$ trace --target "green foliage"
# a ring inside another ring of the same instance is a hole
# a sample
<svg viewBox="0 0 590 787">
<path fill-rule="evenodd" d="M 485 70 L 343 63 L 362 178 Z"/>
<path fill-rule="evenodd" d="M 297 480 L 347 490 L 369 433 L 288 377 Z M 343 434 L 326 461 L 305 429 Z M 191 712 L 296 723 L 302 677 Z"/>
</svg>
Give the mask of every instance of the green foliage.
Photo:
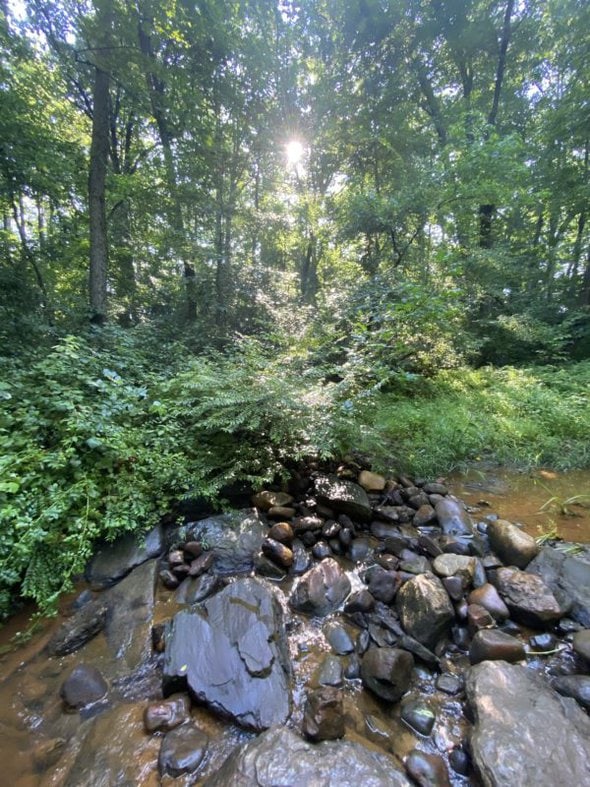
<svg viewBox="0 0 590 787">
<path fill-rule="evenodd" d="M 590 466 L 590 400 L 586 397 L 590 378 L 590 364 L 585 362 L 561 368 L 545 367 L 467 370 L 460 369 L 443 372 L 434 379 L 417 386 L 414 397 L 409 398 L 408 393 L 384 396 L 376 402 L 372 436 L 364 448 L 382 456 L 385 464 L 394 462 L 407 471 L 426 476 L 446 472 L 475 460 L 488 460 L 496 463 L 523 467 L 548 466 L 563 470 Z"/>
<path fill-rule="evenodd" d="M 342 450 L 355 424 L 347 408 L 339 405 L 337 386 L 323 384 L 316 374 L 301 374 L 301 368 L 291 368 L 289 358 L 270 358 L 256 345 L 243 343 L 230 354 L 188 359 L 180 373 L 156 373 L 148 360 L 152 349 L 142 336 L 135 344 L 128 333 L 112 331 L 87 339 L 68 337 L 27 369 L 5 360 L 0 415 L 0 594 L 0 614 L 7 612 L 10 594 L 18 589 L 46 610 L 85 566 L 97 538 L 112 539 L 124 531 L 142 532 L 179 497 L 186 496 L 218 499 L 224 485 L 240 480 L 259 485 L 284 472 L 286 464 L 309 455 L 326 457 Z M 179 361 L 181 348 L 168 347 L 168 362 Z M 111 347 L 118 336 L 118 350 Z"/>
</svg>

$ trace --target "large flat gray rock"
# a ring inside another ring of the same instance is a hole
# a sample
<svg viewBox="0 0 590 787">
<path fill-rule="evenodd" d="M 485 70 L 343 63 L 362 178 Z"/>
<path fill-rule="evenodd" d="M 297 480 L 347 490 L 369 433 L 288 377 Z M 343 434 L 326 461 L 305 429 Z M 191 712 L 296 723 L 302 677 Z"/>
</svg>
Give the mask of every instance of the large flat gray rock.
<svg viewBox="0 0 590 787">
<path fill-rule="evenodd" d="M 539 555 L 528 565 L 527 570 L 542 577 L 545 582 L 558 597 L 562 596 L 564 600 L 572 605 L 571 612 L 572 617 L 586 627 L 590 627 L 590 548 L 586 546 L 580 554 L 568 555 L 556 549 L 544 546 Z"/>
<path fill-rule="evenodd" d="M 288 729 L 273 728 L 235 750 L 220 769 L 205 781 L 204 787 L 304 787 L 344 787 L 348 785 L 361 785 L 365 787 L 410 787 L 410 783 L 399 764 L 392 757 L 372 751 L 356 741 L 327 741 L 317 744 L 310 744 Z"/>
<path fill-rule="evenodd" d="M 282 609 L 272 589 L 260 580 L 249 578 L 236 581 L 199 606 L 179 613 L 175 616 L 168 639 L 163 673 L 165 692 L 175 691 L 185 681 L 194 696 L 222 715 L 230 717 L 246 728 L 261 730 L 286 721 L 290 713 L 290 663 L 288 659 Z"/>
<path fill-rule="evenodd" d="M 163 554 L 165 548 L 163 530 L 159 524 L 145 535 L 125 534 L 111 543 L 104 543 L 97 551 L 88 565 L 86 572 L 86 577 L 92 588 L 96 590 L 111 586 L 127 575 L 134 568 L 151 559 Z"/>
<path fill-rule="evenodd" d="M 485 786 L 499 787 L 554 787 L 558 785 L 590 785 L 590 720 L 572 699 L 561 697 L 540 677 L 529 669 L 499 661 L 486 661 L 470 669 L 467 674 L 466 693 L 475 718 L 475 728 L 471 737 L 472 758 Z"/>
</svg>

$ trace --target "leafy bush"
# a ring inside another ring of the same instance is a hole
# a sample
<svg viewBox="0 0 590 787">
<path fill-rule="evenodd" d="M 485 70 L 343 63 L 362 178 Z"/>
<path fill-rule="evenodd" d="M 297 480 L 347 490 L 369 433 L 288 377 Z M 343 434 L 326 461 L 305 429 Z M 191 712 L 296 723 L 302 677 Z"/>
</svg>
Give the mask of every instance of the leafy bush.
<svg viewBox="0 0 590 787">
<path fill-rule="evenodd" d="M 115 353 L 117 331 L 90 340 L 68 337 L 27 370 L 4 361 L 0 417 L 0 614 L 8 611 L 11 594 L 18 590 L 47 610 L 75 575 L 83 570 L 97 537 L 111 539 L 125 531 L 142 531 L 170 506 L 172 499 L 187 495 L 217 499 L 224 484 L 242 480 L 261 485 L 283 471 L 287 462 L 310 454 L 324 456 L 338 452 L 346 443 L 353 425 L 349 408 L 339 405 L 337 385 L 324 385 L 316 375 L 289 368 L 289 358 L 271 360 L 254 344 L 242 344 L 229 356 L 196 357 L 183 363 L 184 370 L 170 375 L 153 371 L 146 359 L 153 349 L 141 339 L 137 345 L 124 333 Z M 181 354 L 171 351 L 175 366 Z"/>
</svg>

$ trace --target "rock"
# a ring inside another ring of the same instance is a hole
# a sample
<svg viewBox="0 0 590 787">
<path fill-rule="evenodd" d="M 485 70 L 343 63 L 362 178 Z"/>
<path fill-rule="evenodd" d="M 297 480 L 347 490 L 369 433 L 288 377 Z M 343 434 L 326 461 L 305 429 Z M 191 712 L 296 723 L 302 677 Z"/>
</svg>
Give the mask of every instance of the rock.
<svg viewBox="0 0 590 787">
<path fill-rule="evenodd" d="M 108 690 L 108 686 L 101 673 L 96 667 L 89 665 L 82 664 L 76 666 L 71 672 L 63 683 L 60 689 L 60 696 L 69 708 L 78 709 L 95 702 L 104 697 Z"/>
<path fill-rule="evenodd" d="M 433 482 L 428 482 L 423 487 L 424 492 L 430 495 L 437 495 L 446 496 L 448 493 L 448 488 L 444 484 Z"/>
<path fill-rule="evenodd" d="M 344 712 L 341 692 L 334 688 L 326 686 L 307 693 L 302 728 L 303 734 L 312 741 L 335 740 L 343 737 L 345 733 Z"/>
<path fill-rule="evenodd" d="M 368 492 L 377 492 L 385 490 L 386 479 L 381 475 L 365 470 L 364 470 L 359 474 L 358 481 L 359 485 Z"/>
<path fill-rule="evenodd" d="M 149 658 L 151 651 L 151 634 L 155 600 L 155 591 L 157 575 L 157 560 L 151 560 L 140 565 L 115 586 L 104 592 L 102 596 L 108 607 L 108 611 L 105 629 L 105 636 L 111 652 L 121 666 L 133 670 Z"/>
<path fill-rule="evenodd" d="M 436 688 L 445 693 L 451 695 L 459 694 L 463 690 L 464 682 L 462 678 L 451 673 L 443 673 L 436 679 Z"/>
<path fill-rule="evenodd" d="M 274 507 L 282 507 L 289 506 L 293 501 L 293 497 L 287 493 L 264 490 L 264 491 L 259 492 L 252 497 L 252 504 L 257 508 L 263 511 L 267 511 Z"/>
<path fill-rule="evenodd" d="M 557 647 L 558 642 L 556 637 L 548 632 L 544 632 L 530 637 L 529 642 L 532 651 L 541 653 L 553 650 Z"/>
<path fill-rule="evenodd" d="M 369 787 L 410 787 L 410 783 L 394 758 L 370 749 L 355 741 L 325 741 L 318 744 L 308 743 L 286 728 L 274 728 L 234 750 L 220 769 L 205 781 L 203 787 L 272 787 L 279 785 L 302 787 L 343 787 L 347 785 L 365 785 Z"/>
<path fill-rule="evenodd" d="M 472 557 L 448 553 L 442 554 L 434 558 L 433 565 L 434 572 L 441 577 L 462 576 L 468 585 L 472 582 L 476 568 L 476 559 Z"/>
<path fill-rule="evenodd" d="M 515 569 L 507 568 L 500 568 L 495 571 L 493 582 L 515 620 L 529 626 L 543 628 L 560 619 L 564 614 L 556 598 L 540 576 Z"/>
<path fill-rule="evenodd" d="M 551 547 L 544 547 L 539 554 L 528 566 L 528 572 L 540 575 L 555 595 L 562 594 L 573 605 L 570 614 L 572 618 L 586 627 L 590 627 L 590 553 L 587 547 L 582 554 L 574 555 L 567 555 Z"/>
<path fill-rule="evenodd" d="M 134 568 L 151 559 L 163 554 L 165 547 L 164 537 L 162 527 L 158 525 L 145 535 L 128 533 L 120 537 L 111 543 L 104 543 L 95 554 L 86 570 L 86 578 L 93 589 L 100 589 L 111 586 L 124 577 Z"/>
<path fill-rule="evenodd" d="M 159 757 L 159 768 L 162 775 L 167 774 L 173 777 L 177 777 L 189 773 L 194 773 L 202 762 L 208 749 L 209 741 L 207 734 L 192 724 L 185 724 L 166 734 L 162 742 Z"/>
<path fill-rule="evenodd" d="M 463 599 L 465 587 L 465 582 L 463 577 L 459 576 L 453 576 L 449 577 L 446 577 L 442 579 L 443 586 L 451 599 L 455 602 L 461 602 Z"/>
<path fill-rule="evenodd" d="M 485 608 L 475 604 L 467 605 L 465 616 L 467 620 L 469 630 L 472 635 L 476 633 L 477 631 L 491 628 L 495 626 L 495 622 L 492 616 Z M 464 617 L 459 614 L 459 607 L 457 607 L 457 613 L 460 617 Z"/>
<path fill-rule="evenodd" d="M 539 552 L 539 548 L 534 538 L 506 520 L 499 519 L 488 524 L 487 529 L 488 539 L 493 550 L 507 566 L 514 566 L 523 569 L 534 559 Z"/>
<path fill-rule="evenodd" d="M 495 620 L 501 621 L 507 619 L 510 613 L 506 605 L 502 600 L 494 586 L 488 582 L 472 591 L 467 598 L 469 604 L 476 604 L 487 610 Z"/>
<path fill-rule="evenodd" d="M 371 545 L 369 540 L 363 536 L 355 539 L 350 546 L 349 553 L 350 560 L 355 564 L 367 559 L 371 552 Z"/>
<path fill-rule="evenodd" d="M 340 624 L 335 621 L 331 621 L 325 625 L 323 631 L 324 635 L 335 653 L 339 655 L 345 655 L 354 651 L 354 644 L 346 629 Z"/>
<path fill-rule="evenodd" d="M 573 648 L 575 652 L 587 661 L 590 662 L 590 629 L 585 629 L 575 633 L 573 639 Z"/>
<path fill-rule="evenodd" d="M 420 735 L 428 736 L 431 734 L 436 718 L 434 713 L 428 704 L 421 699 L 411 699 L 403 702 L 401 710 L 401 718 L 403 722 Z"/>
<path fill-rule="evenodd" d="M 301 575 L 311 568 L 312 560 L 304 544 L 300 540 L 296 539 L 292 546 L 294 557 L 293 565 L 291 567 L 291 573 L 295 575 Z"/>
<path fill-rule="evenodd" d="M 262 553 L 260 553 L 255 556 L 254 566 L 255 564 L 255 573 L 262 577 L 272 580 L 282 580 L 286 575 L 286 569 L 279 566 Z"/>
<path fill-rule="evenodd" d="M 371 506 L 365 490 L 360 486 L 350 481 L 342 480 L 335 476 L 319 476 L 315 482 L 315 486 L 318 502 L 328 506 L 338 513 L 346 514 L 356 521 L 367 522 L 371 520 Z"/>
<path fill-rule="evenodd" d="M 184 580 L 177 590 L 175 595 L 175 599 L 178 603 L 190 605 L 201 602 L 218 590 L 221 586 L 221 580 L 217 576 L 210 574 L 204 574 L 196 578 L 190 577 Z"/>
<path fill-rule="evenodd" d="M 332 555 L 332 551 L 327 543 L 323 541 L 320 541 L 313 545 L 312 550 L 312 554 L 315 559 L 321 561 L 331 556 Z"/>
<path fill-rule="evenodd" d="M 423 752 L 417 749 L 413 749 L 405 760 L 405 765 L 408 772 L 420 787 L 450 787 L 450 783 L 447 770 L 444 761 L 440 756 Z"/>
<path fill-rule="evenodd" d="M 190 538 L 207 545 L 212 557 L 212 570 L 219 575 L 247 573 L 253 571 L 255 555 L 261 551 L 262 542 L 266 534 L 266 527 L 260 520 L 256 511 L 242 510 L 227 513 L 201 520 L 188 526 Z M 194 562 L 191 566 L 191 575 L 196 575 L 193 570 Z"/>
<path fill-rule="evenodd" d="M 173 590 L 177 589 L 180 583 L 180 578 L 176 576 L 173 572 L 167 569 L 165 569 L 159 572 L 159 579 L 163 586 L 169 590 Z"/>
<path fill-rule="evenodd" d="M 587 710 L 590 710 L 590 676 L 578 675 L 571 675 L 567 676 L 560 676 L 554 679 L 553 684 L 554 688 L 561 694 L 574 699 L 583 707 Z"/>
<path fill-rule="evenodd" d="M 431 570 L 430 562 L 425 556 L 416 556 L 411 559 L 402 561 L 399 566 L 400 571 L 402 571 L 414 574 L 420 574 L 432 571 Z"/>
<path fill-rule="evenodd" d="M 200 542 L 196 541 L 189 541 L 184 544 L 182 548 L 184 556 L 189 562 L 199 557 L 203 552 L 203 548 Z"/>
<path fill-rule="evenodd" d="M 387 570 L 377 565 L 371 572 L 369 580 L 368 589 L 372 596 L 377 600 L 389 605 L 393 600 L 401 585 L 401 580 L 400 575 L 396 572 Z"/>
<path fill-rule="evenodd" d="M 287 569 L 292 565 L 294 558 L 292 550 L 284 544 L 271 538 L 266 538 L 262 543 L 262 551 L 265 556 L 281 567 Z"/>
<path fill-rule="evenodd" d="M 337 562 L 330 557 L 321 562 L 301 577 L 290 598 L 289 604 L 298 611 L 317 616 L 324 616 L 334 611 L 339 607 L 349 594 L 351 587 L 350 581 Z"/>
<path fill-rule="evenodd" d="M 398 591 L 396 599 L 396 606 L 402 625 L 408 634 L 416 639 L 428 648 L 433 648 L 440 638 L 448 631 L 455 616 L 449 597 L 440 580 L 432 574 L 424 574 L 407 581 Z"/>
<path fill-rule="evenodd" d="M 280 543 L 290 547 L 292 545 L 295 535 L 292 526 L 286 522 L 278 522 L 272 526 L 268 532 L 268 538 L 272 539 Z"/>
<path fill-rule="evenodd" d="M 362 656 L 361 667 L 361 677 L 364 685 L 378 696 L 389 701 L 397 702 L 408 689 L 410 682 L 414 665 L 414 660 L 411 654 L 407 651 L 395 648 L 371 648 Z"/>
<path fill-rule="evenodd" d="M 423 527 L 436 521 L 436 513 L 434 508 L 428 503 L 421 505 L 417 510 L 413 520 L 414 527 Z"/>
<path fill-rule="evenodd" d="M 205 574 L 212 568 L 214 561 L 214 557 L 212 552 L 205 552 L 191 562 L 189 569 L 188 575 L 193 578 L 198 578 Z"/>
<path fill-rule="evenodd" d="M 184 723 L 190 719 L 190 703 L 187 695 L 180 695 L 158 703 L 152 703 L 146 707 L 143 718 L 145 730 L 149 733 L 156 731 L 162 731 L 167 732 Z"/>
<path fill-rule="evenodd" d="M 467 752 L 462 747 L 456 747 L 449 753 L 449 763 L 452 769 L 457 773 L 464 776 L 468 776 L 471 766 L 471 761 Z"/>
<path fill-rule="evenodd" d="M 321 662 L 317 675 L 317 683 L 323 686 L 339 687 L 343 685 L 343 668 L 340 659 L 336 656 L 329 654 Z"/>
<path fill-rule="evenodd" d="M 494 661 L 501 660 L 508 662 L 515 662 L 524 659 L 526 655 L 524 645 L 518 639 L 498 630 L 489 629 L 478 631 L 473 638 L 469 653 L 469 656 L 471 664 L 477 664 L 483 661 L 488 660 Z"/>
<path fill-rule="evenodd" d="M 286 506 L 274 506 L 266 511 L 266 515 L 269 519 L 284 520 L 293 518 L 295 516 L 296 512 L 295 508 L 290 507 Z"/>
<path fill-rule="evenodd" d="M 357 612 L 366 613 L 371 611 L 375 605 L 375 599 L 368 590 L 362 590 L 351 594 L 348 599 L 344 607 L 344 611 L 349 614 Z"/>
<path fill-rule="evenodd" d="M 465 509 L 463 504 L 458 501 L 449 498 L 445 498 L 436 503 L 435 510 L 440 527 L 445 535 L 457 536 L 472 535 L 474 531 L 471 520 Z"/>
<path fill-rule="evenodd" d="M 569 699 L 563 699 L 550 688 L 542 678 L 526 668 L 501 662 L 486 661 L 467 671 L 466 692 L 475 722 L 470 744 L 475 767 L 486 787 L 494 785 L 552 787 L 559 784 L 578 785 L 590 783 L 590 718 Z"/>
<path fill-rule="evenodd" d="M 101 598 L 88 603 L 76 612 L 70 619 L 66 620 L 52 636 L 47 645 L 47 650 L 50 656 L 64 656 L 74 652 L 82 647 L 102 630 L 106 624 L 107 606 Z"/>
<path fill-rule="evenodd" d="M 319 537 L 319 533 L 322 529 L 324 522 L 320 517 L 308 515 L 296 518 L 293 523 L 293 527 L 296 534 L 300 536 L 302 539 L 309 534 Z M 316 538 L 310 543 L 315 543 Z M 304 542 L 309 546 L 308 542 Z"/>
<path fill-rule="evenodd" d="M 244 727 L 260 730 L 285 722 L 290 712 L 290 696 L 288 682 L 290 667 L 285 647 L 286 637 L 281 606 L 271 588 L 258 579 L 248 578 L 237 580 L 193 610 L 179 612 L 174 618 L 168 639 L 163 670 L 164 692 L 168 693 L 186 682 L 191 692 L 197 699 L 223 715 L 228 715 Z"/>
<path fill-rule="evenodd" d="M 425 493 L 420 491 L 420 492 L 416 494 L 411 496 L 408 500 L 409 506 L 413 508 L 416 512 L 422 508 L 430 507 L 429 497 Z M 415 515 L 414 518 L 414 526 L 415 524 Z"/>
</svg>

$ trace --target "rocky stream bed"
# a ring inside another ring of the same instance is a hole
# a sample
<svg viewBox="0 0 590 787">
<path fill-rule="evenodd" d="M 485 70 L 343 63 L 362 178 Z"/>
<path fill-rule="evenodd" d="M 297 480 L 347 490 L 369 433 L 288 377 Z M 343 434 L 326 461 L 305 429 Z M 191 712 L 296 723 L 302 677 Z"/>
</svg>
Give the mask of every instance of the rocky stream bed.
<svg viewBox="0 0 590 787">
<path fill-rule="evenodd" d="M 286 491 L 265 489 L 254 495 L 251 508 L 156 527 L 140 545 L 128 536 L 99 550 L 87 570 L 88 586 L 68 604 L 67 615 L 30 651 L 11 661 L 0 685 L 1 731 L 5 746 L 4 783 L 17 787 L 129 787 L 137 785 L 189 785 L 263 787 L 506 785 L 590 785 L 590 547 L 539 546 L 529 534 L 485 508 L 467 507 L 441 483 L 401 477 L 386 478 L 350 463 L 330 473 L 310 469 L 294 478 Z"/>
</svg>

